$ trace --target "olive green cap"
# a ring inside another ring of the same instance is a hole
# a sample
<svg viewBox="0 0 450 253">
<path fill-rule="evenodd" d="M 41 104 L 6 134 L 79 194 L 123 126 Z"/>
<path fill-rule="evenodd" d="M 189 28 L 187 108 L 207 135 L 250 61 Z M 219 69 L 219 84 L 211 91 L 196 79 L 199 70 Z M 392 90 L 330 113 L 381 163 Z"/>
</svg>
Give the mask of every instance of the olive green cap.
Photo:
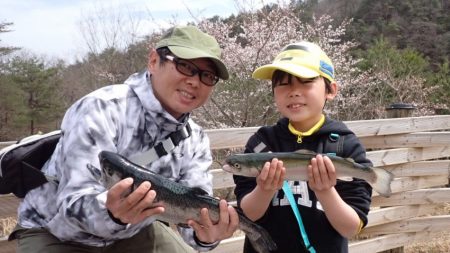
<svg viewBox="0 0 450 253">
<path fill-rule="evenodd" d="M 221 50 L 217 40 L 213 37 L 201 31 L 196 26 L 174 26 L 165 32 L 160 40 L 156 45 L 156 49 L 163 47 L 168 47 L 171 52 L 176 56 L 183 59 L 209 58 L 216 66 L 219 78 L 226 80 L 229 76 L 227 68 L 220 58 L 221 58 Z"/>
</svg>

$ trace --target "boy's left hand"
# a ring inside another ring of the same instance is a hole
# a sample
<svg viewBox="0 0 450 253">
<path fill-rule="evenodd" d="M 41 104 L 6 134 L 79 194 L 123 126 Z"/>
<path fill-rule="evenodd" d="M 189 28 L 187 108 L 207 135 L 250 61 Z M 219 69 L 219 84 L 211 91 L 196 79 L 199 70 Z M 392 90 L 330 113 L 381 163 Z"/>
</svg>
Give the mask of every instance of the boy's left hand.
<svg viewBox="0 0 450 253">
<path fill-rule="evenodd" d="M 212 243 L 231 237 L 238 227 L 239 221 L 239 217 L 236 211 L 233 207 L 228 205 L 228 204 L 225 200 L 221 200 L 219 205 L 220 209 L 219 219 L 216 223 L 210 218 L 209 214 L 209 210 L 206 208 L 202 208 L 200 212 L 200 219 L 198 222 L 193 220 L 188 220 L 188 225 L 193 228 L 197 237 L 201 242 L 208 243 Z"/>
<path fill-rule="evenodd" d="M 333 163 L 329 157 L 318 154 L 316 157 L 311 159 L 311 163 L 308 166 L 308 174 L 309 180 L 308 178 L 309 187 L 315 192 L 324 192 L 329 190 L 335 186 L 337 181 L 336 172 L 335 168 Z"/>
</svg>

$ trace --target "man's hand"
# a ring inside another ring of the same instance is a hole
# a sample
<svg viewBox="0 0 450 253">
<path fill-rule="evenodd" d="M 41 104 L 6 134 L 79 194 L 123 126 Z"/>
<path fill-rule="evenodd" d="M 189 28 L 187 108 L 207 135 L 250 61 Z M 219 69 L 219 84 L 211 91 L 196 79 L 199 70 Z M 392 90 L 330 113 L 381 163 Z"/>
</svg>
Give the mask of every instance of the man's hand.
<svg viewBox="0 0 450 253">
<path fill-rule="evenodd" d="M 200 220 L 197 222 L 193 220 L 188 220 L 188 225 L 193 228 L 197 237 L 201 242 L 208 243 L 212 243 L 231 237 L 238 227 L 239 222 L 239 218 L 237 213 L 235 209 L 227 204 L 226 200 L 221 200 L 219 205 L 220 209 L 220 215 L 219 219 L 215 224 L 210 218 L 209 213 L 207 208 L 201 209 Z"/>
<path fill-rule="evenodd" d="M 124 196 L 133 185 L 133 178 L 127 178 L 118 182 L 108 190 L 106 202 L 106 207 L 115 218 L 126 224 L 136 224 L 150 216 L 164 212 L 164 207 L 161 206 L 157 207 L 149 208 L 152 204 L 156 196 L 156 192 L 154 190 L 150 190 L 151 184 L 147 181 L 144 182 L 136 189 L 128 195 Z"/>
</svg>

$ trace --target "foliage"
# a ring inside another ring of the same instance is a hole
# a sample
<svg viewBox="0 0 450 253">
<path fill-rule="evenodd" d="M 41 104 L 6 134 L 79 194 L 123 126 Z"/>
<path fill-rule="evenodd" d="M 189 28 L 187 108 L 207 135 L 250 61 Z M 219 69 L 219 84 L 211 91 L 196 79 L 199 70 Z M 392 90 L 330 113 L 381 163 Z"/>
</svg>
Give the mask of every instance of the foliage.
<svg viewBox="0 0 450 253">
<path fill-rule="evenodd" d="M 432 87 L 436 87 L 431 95 L 432 99 L 431 102 L 434 103 L 434 107 L 437 114 L 450 114 L 450 71 L 449 62 L 447 61 L 439 66 L 439 71 L 433 73 L 429 73 L 427 80 L 427 85 Z"/>
<path fill-rule="evenodd" d="M 409 48 L 413 48 L 430 59 L 431 66 L 435 71 L 438 65 L 450 60 L 450 4 L 448 1 L 432 0 L 406 0 L 402 1 L 390 0 L 382 1 L 362 0 L 360 4 L 358 10 L 354 12 L 354 18 L 355 22 L 349 28 L 348 36 L 355 39 L 361 43 L 361 48 L 367 49 L 373 43 L 375 38 L 382 36 L 398 48 L 402 49 Z"/>
<path fill-rule="evenodd" d="M 18 103 L 19 99 L 21 95 L 20 90 L 15 86 L 10 84 L 11 80 L 9 76 L 6 75 L 5 68 L 6 64 L 5 62 L 6 57 L 20 48 L 8 46 L 0 46 L 0 88 L 1 92 L 0 99 L 0 141 L 3 136 L 7 136 L 11 125 L 14 121 L 14 117 L 21 109 L 20 103 Z M 4 22 L 0 22 L 0 34 L 7 32 L 11 31 L 7 28 L 12 25 L 12 23 Z"/>
<path fill-rule="evenodd" d="M 23 110 L 22 104 L 20 103 L 21 97 L 23 97 L 22 93 L 18 87 L 12 84 L 13 83 L 9 76 L 2 73 L 0 76 L 0 88 L 1 92 L 0 107 L 0 140 L 10 140 L 9 138 L 11 129 L 13 129 L 17 122 L 17 115 L 21 114 Z"/>
<path fill-rule="evenodd" d="M 259 9 L 252 7 L 253 1 L 236 0 L 239 10 L 238 14 L 223 18 L 216 16 L 210 19 L 193 17 L 195 24 L 218 39 L 231 74 L 230 80 L 219 82 L 211 98 L 206 105 L 194 112 L 193 117 L 206 128 L 241 127 L 273 124 L 280 117 L 275 107 L 269 82 L 251 79 L 251 74 L 255 68 L 271 62 L 282 47 L 291 42 L 306 40 L 318 43 L 333 60 L 340 88 L 338 97 L 326 105 L 325 111 L 329 116 L 342 120 L 385 118 L 385 107 L 394 102 L 406 102 L 418 106 L 417 115 L 448 112 L 449 106 L 450 5 L 447 1 L 407 0 L 403 1 L 335 0 L 279 1 Z M 45 121 L 39 128 L 47 127 L 50 131 L 59 127 L 55 121 L 61 120 L 62 112 L 79 98 L 92 91 L 105 85 L 122 82 L 132 73 L 143 70 L 147 64 L 148 49 L 160 35 L 161 31 L 150 31 L 145 38 L 136 37 L 139 21 L 135 16 L 109 12 L 115 11 L 104 8 L 86 17 L 79 25 L 89 52 L 75 63 L 68 65 L 61 61 L 53 63 L 31 56 L 20 56 L 7 63 L 5 53 L 9 59 L 16 48 L 12 46 L 0 47 L 0 89 L 2 93 L 0 101 L 0 139 L 15 133 L 25 125 L 30 125 Z M 0 34 L 10 31 L 12 23 L 0 22 Z M 34 79 L 25 79 L 26 75 L 34 76 Z M 171 24 L 178 24 L 175 19 Z"/>
<path fill-rule="evenodd" d="M 448 94 L 445 86 L 448 81 L 445 75 L 445 64 L 450 61 L 450 2 L 437 0 L 408 0 L 400 1 L 390 0 L 382 1 L 360 0 L 323 0 L 318 2 L 312 1 L 298 1 L 311 3 L 311 7 L 316 14 L 326 14 L 332 16 L 336 24 L 347 18 L 351 18 L 355 21 L 350 23 L 344 38 L 355 40 L 358 44 L 358 48 L 365 51 L 374 46 L 378 38 L 382 37 L 395 48 L 401 50 L 412 50 L 419 54 L 428 64 L 422 76 L 416 74 L 415 78 L 424 79 L 430 89 L 431 97 L 427 95 L 428 104 L 435 103 L 434 107 L 441 113 L 448 113 Z M 427 113 L 427 109 L 417 112 L 421 114 Z"/>
<path fill-rule="evenodd" d="M 0 46 L 0 58 L 9 54 L 19 49 L 18 47 L 4 46 Z M 7 28 L 10 26 L 14 24 L 10 22 L 0 22 L 0 34 L 12 31 Z M 0 41 L 1 43 L 1 39 Z"/>
<path fill-rule="evenodd" d="M 115 48 L 109 48 L 105 49 L 99 53 L 90 53 L 84 57 L 84 59 L 64 68 L 62 72 L 62 79 L 65 81 L 61 83 L 61 96 L 65 98 L 62 105 L 67 108 L 78 99 L 94 90 L 106 85 L 122 83 L 132 73 L 144 70 L 146 65 L 148 52 L 148 41 L 142 41 L 131 45 L 125 50 L 119 50 Z"/>
<path fill-rule="evenodd" d="M 382 37 L 375 41 L 374 45 L 367 50 L 361 53 L 361 58 L 365 59 L 358 65 L 365 71 L 372 71 L 376 81 L 374 86 L 371 89 L 371 94 L 369 103 L 373 106 L 378 107 L 387 106 L 393 103 L 403 103 L 412 104 L 417 106 L 416 115 L 430 114 L 433 106 L 429 103 L 430 97 L 438 88 L 435 84 L 427 86 L 425 78 L 428 72 L 428 63 L 422 55 L 413 49 L 407 48 L 402 50 L 398 50 Z"/>
<path fill-rule="evenodd" d="M 62 99 L 58 98 L 56 93 L 60 80 L 59 73 L 59 69 L 55 67 L 47 67 L 42 59 L 40 59 L 35 56 L 22 55 L 13 57 L 7 64 L 4 69 L 2 77 L 5 82 L 2 84 L 5 91 L 10 97 L 6 98 L 10 101 L 3 112 L 3 117 L 7 117 L 12 126 L 17 125 L 28 125 L 28 133 L 32 134 L 39 130 L 39 125 L 48 123 L 61 116 L 61 110 L 59 103 Z"/>
<path fill-rule="evenodd" d="M 224 59 L 231 73 L 231 79 L 218 84 L 211 101 L 194 115 L 197 121 L 209 128 L 255 126 L 274 123 L 279 116 L 275 109 L 269 82 L 256 81 L 251 78 L 251 73 L 259 66 L 270 63 L 283 46 L 289 43 L 304 40 L 318 43 L 334 62 L 337 74 L 337 81 L 341 86 L 342 95 L 337 98 L 335 102 L 328 105 L 327 112 L 330 116 L 345 119 L 349 115 L 362 117 L 355 108 L 355 103 L 368 93 L 362 93 L 350 92 L 357 90 L 365 90 L 365 86 L 371 83 L 364 72 L 359 72 L 354 66 L 357 61 L 347 52 L 356 45 L 350 41 L 341 40 L 349 21 L 344 21 L 338 26 L 332 26 L 333 20 L 328 16 L 312 17 L 312 23 L 306 23 L 301 20 L 302 13 L 294 13 L 291 5 L 280 5 L 252 12 L 241 13 L 240 18 L 226 22 L 204 20 L 199 25 L 202 29 L 216 37 L 223 48 Z"/>
</svg>

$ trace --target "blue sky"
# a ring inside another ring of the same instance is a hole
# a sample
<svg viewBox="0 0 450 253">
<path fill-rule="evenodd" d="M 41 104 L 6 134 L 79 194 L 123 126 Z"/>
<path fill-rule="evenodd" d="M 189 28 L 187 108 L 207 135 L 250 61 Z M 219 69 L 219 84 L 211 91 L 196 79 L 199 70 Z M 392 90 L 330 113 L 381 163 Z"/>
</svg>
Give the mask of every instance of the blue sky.
<svg viewBox="0 0 450 253">
<path fill-rule="evenodd" d="M 100 8 L 119 12 L 123 15 L 132 15 L 135 20 L 139 19 L 139 33 L 154 30 L 160 27 L 169 26 L 169 22 L 175 20 L 179 23 L 193 21 L 188 9 L 198 17 L 203 18 L 217 15 L 226 17 L 233 13 L 237 13 L 237 4 L 241 2 L 252 3 L 256 5 L 275 1 L 242 0 L 237 2 L 234 0 L 222 0 L 218 1 L 208 0 L 80 0 L 0 0 L 0 21 L 15 23 L 10 28 L 12 32 L 0 34 L 0 46 L 17 46 L 38 55 L 50 58 L 62 58 L 69 61 L 82 57 L 86 51 L 86 46 L 80 31 L 80 22 Z"/>
</svg>

